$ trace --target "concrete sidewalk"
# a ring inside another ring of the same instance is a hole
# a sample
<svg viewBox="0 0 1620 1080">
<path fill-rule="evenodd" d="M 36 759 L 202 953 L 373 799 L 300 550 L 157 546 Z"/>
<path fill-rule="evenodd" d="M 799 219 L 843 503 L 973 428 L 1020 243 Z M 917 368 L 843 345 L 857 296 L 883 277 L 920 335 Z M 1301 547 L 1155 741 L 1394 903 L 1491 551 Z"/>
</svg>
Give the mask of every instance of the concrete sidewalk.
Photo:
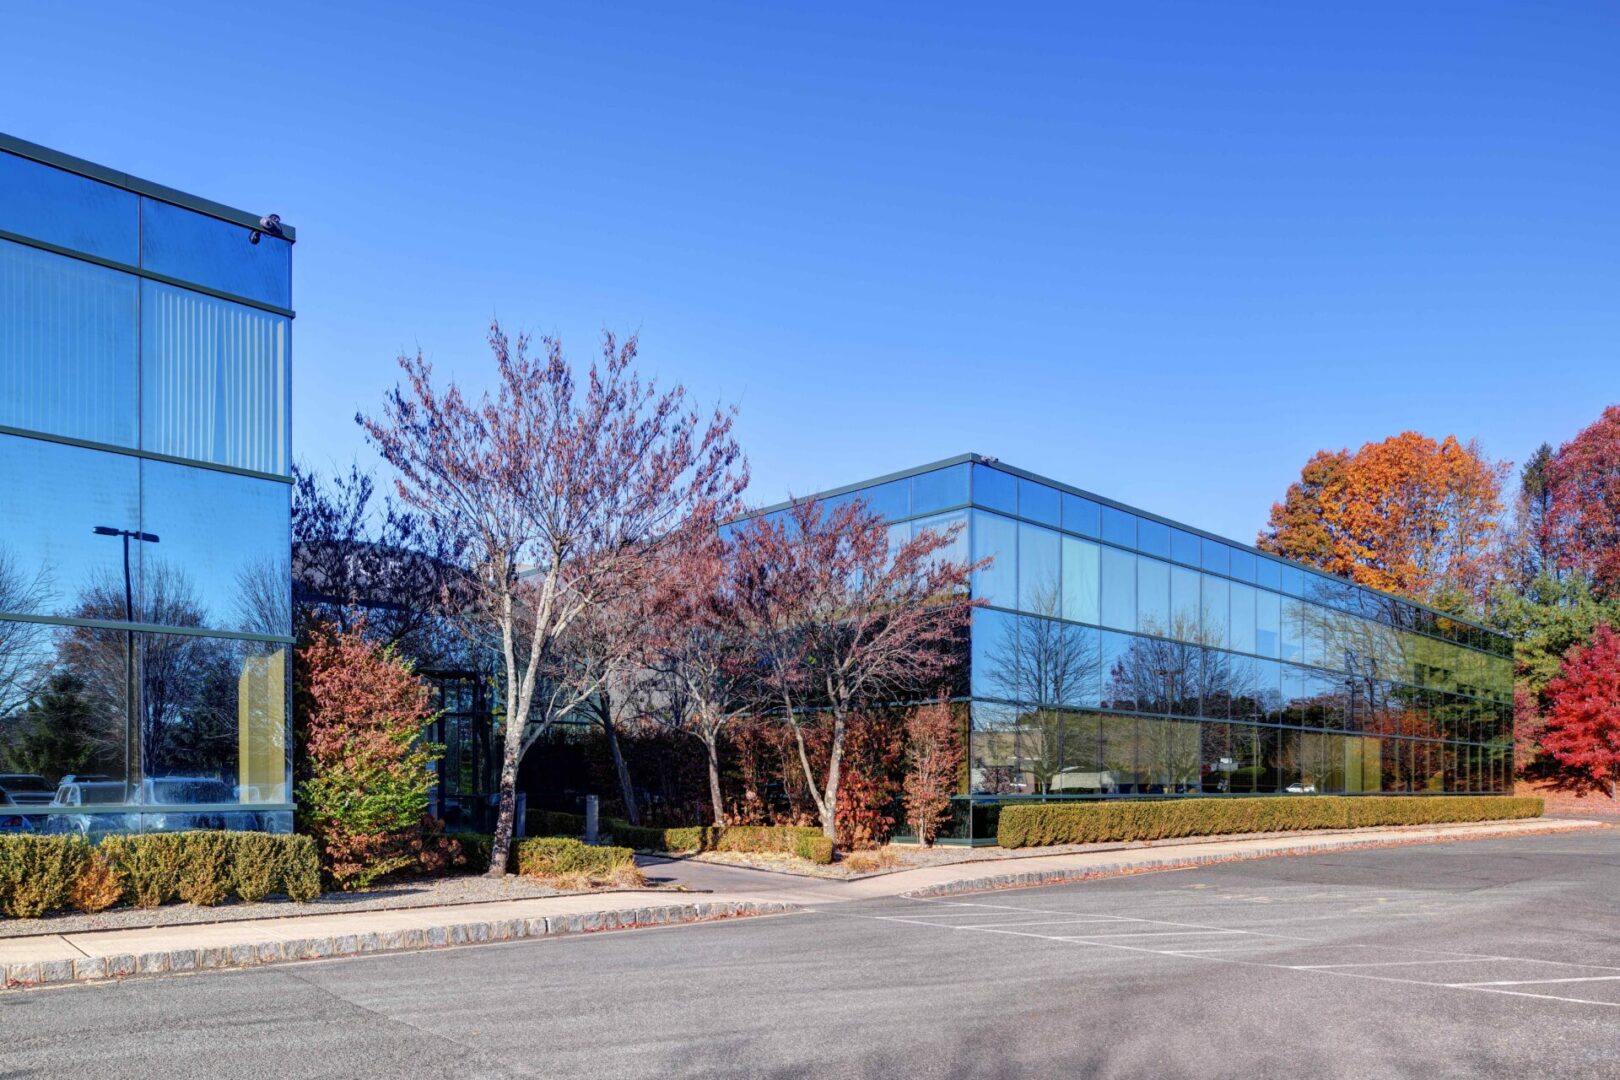
<svg viewBox="0 0 1620 1080">
<path fill-rule="evenodd" d="M 1112 845 L 1084 852 L 992 858 L 905 870 L 846 880 L 811 877 L 714 862 L 664 857 L 639 857 L 637 861 L 654 878 L 698 889 L 806 906 L 906 895 L 938 896 L 1011 887 L 1055 883 L 1109 875 L 1196 866 L 1210 863 L 1355 849 L 1505 837 L 1607 827 L 1614 823 L 1592 820 L 1543 818 L 1416 827 L 1309 832 Z"/>
<path fill-rule="evenodd" d="M 1602 821 L 1534 819 L 1517 821 L 1123 845 L 1079 852 L 952 863 L 840 881 L 692 860 L 646 857 L 637 861 L 660 876 L 703 894 L 656 891 L 600 893 L 399 909 L 296 914 L 276 918 L 37 935 L 0 940 L 0 971 L 8 988 L 253 966 L 280 962 L 362 955 L 789 912 L 816 906 L 900 896 L 939 896 L 1250 859 L 1377 847 L 1542 834 L 1609 827 Z"/>
<path fill-rule="evenodd" d="M 89 981 L 123 977 L 258 966 L 271 963 L 414 950 L 442 946 L 504 941 L 777 913 L 792 910 L 786 903 L 719 896 L 684 897 L 670 892 L 614 892 L 420 908 L 303 915 L 269 919 L 32 936 L 0 940 L 0 968 L 7 988 Z"/>
</svg>

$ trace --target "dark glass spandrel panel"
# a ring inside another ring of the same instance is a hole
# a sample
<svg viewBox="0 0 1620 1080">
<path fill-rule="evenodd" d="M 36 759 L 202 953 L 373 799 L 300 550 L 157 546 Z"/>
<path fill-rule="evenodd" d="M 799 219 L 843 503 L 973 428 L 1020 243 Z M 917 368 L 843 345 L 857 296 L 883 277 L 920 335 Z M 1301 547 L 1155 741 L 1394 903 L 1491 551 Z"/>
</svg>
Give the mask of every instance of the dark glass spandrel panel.
<svg viewBox="0 0 1620 1080">
<path fill-rule="evenodd" d="M 1050 617 L 1060 617 L 1062 602 L 1061 559 L 1061 538 L 1060 533 L 1026 523 L 1019 523 L 1019 608 L 1024 611 Z"/>
<path fill-rule="evenodd" d="M 138 532 L 139 462 L 133 457 L 0 433 L 0 507 L 4 507 L 4 523 L 0 530 L 0 613 L 124 620 L 126 616 L 124 541 L 121 535 L 98 535 L 97 528 Z M 132 582 L 138 574 L 141 544 L 131 541 L 128 564 Z"/>
<path fill-rule="evenodd" d="M 1061 517 L 1060 502 L 1060 493 L 1056 490 L 1038 482 L 1025 478 L 1018 478 L 1018 513 L 1022 517 L 1055 527 L 1059 526 Z"/>
<path fill-rule="evenodd" d="M 142 805 L 173 806 L 220 804 L 284 804 L 290 801 L 288 766 L 289 675 L 287 646 L 184 635 L 138 634 L 140 744 L 143 762 Z M 179 828 L 222 828 L 224 824 L 200 819 Z"/>
<path fill-rule="evenodd" d="M 1099 537 L 1101 528 L 1101 507 L 1097 502 L 1068 493 L 1062 493 L 1062 527 L 1067 531 L 1094 538 Z"/>
<path fill-rule="evenodd" d="M 1246 582 L 1255 582 L 1257 573 L 1256 556 L 1252 553 L 1231 547 L 1230 552 L 1230 575 L 1234 578 Z"/>
<path fill-rule="evenodd" d="M 1106 505 L 1102 510 L 1102 538 L 1114 544 L 1135 549 L 1137 542 L 1137 518 L 1131 514 Z"/>
<path fill-rule="evenodd" d="M 289 485 L 277 481 L 158 461 L 142 462 L 144 509 L 142 528 L 149 538 L 143 545 L 140 578 L 140 621 L 160 625 L 280 635 L 291 635 Z"/>
<path fill-rule="evenodd" d="M 1201 542 L 1201 564 L 1203 569 L 1222 574 L 1230 573 L 1230 553 L 1231 549 L 1221 542 L 1205 538 Z"/>
<path fill-rule="evenodd" d="M 972 514 L 972 559 L 976 563 L 989 558 L 989 564 L 973 573 L 972 595 L 996 606 L 1015 607 L 1017 603 L 1018 566 L 1017 561 L 1018 523 L 1010 518 L 975 510 Z"/>
<path fill-rule="evenodd" d="M 962 505 L 968 503 L 968 465 L 964 463 L 911 477 L 911 503 L 912 513 L 921 514 Z"/>
<path fill-rule="evenodd" d="M 128 191 L 0 150 L 0 229 L 86 254 L 131 265 L 137 264 L 140 228 L 137 196 Z"/>
<path fill-rule="evenodd" d="M 1137 547 L 1141 552 L 1165 559 L 1170 557 L 1171 547 L 1170 530 L 1167 525 L 1144 518 L 1138 518 L 1138 538 Z"/>
<path fill-rule="evenodd" d="M 148 270 L 238 296 L 281 307 L 291 307 L 291 244 L 284 239 L 262 234 L 258 243 L 251 242 L 254 230 L 152 199 L 141 199 L 141 266 Z"/>
<path fill-rule="evenodd" d="M 0 424 L 83 440 L 133 447 L 136 441 L 139 286 L 134 276 L 71 258 L 0 240 Z"/>
<path fill-rule="evenodd" d="M 1017 477 L 982 464 L 975 463 L 972 468 L 972 502 L 976 505 L 1012 514 L 1017 514 Z"/>
<path fill-rule="evenodd" d="M 906 480 L 898 480 L 855 491 L 851 494 L 865 503 L 869 512 L 890 521 L 907 517 L 910 513 L 910 483 Z"/>
<path fill-rule="evenodd" d="M 289 403 L 290 323 L 282 317 L 154 282 L 142 282 L 142 447 L 150 451 L 268 473 L 287 474 L 289 461 Z"/>
<path fill-rule="evenodd" d="M 1264 557 L 1257 557 L 1255 581 L 1260 586 L 1277 591 L 1281 591 L 1282 566 L 1275 561 Z"/>
<path fill-rule="evenodd" d="M 92 821 L 91 816 L 133 800 L 138 777 L 130 777 L 125 767 L 134 736 L 128 722 L 126 649 L 130 637 L 121 631 L 49 625 L 0 619 L 0 774 L 0 785 L 20 807 L 63 807 L 64 813 L 39 818 L 40 831 L 96 834 L 120 830 L 121 815 Z"/>
</svg>

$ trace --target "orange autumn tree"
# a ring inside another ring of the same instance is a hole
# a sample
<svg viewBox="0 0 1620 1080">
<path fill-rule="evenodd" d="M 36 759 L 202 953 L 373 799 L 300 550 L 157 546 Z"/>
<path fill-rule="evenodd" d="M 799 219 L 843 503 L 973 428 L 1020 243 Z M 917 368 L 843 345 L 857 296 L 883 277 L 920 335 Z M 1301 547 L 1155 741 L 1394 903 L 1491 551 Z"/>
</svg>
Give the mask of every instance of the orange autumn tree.
<svg viewBox="0 0 1620 1080">
<path fill-rule="evenodd" d="M 1491 583 L 1502 503 L 1500 494 L 1510 463 L 1490 461 L 1475 442 L 1462 443 L 1453 435 L 1438 441 L 1410 431 L 1351 450 L 1320 451 L 1309 460 L 1281 503 L 1273 504 L 1268 525 L 1256 542 L 1263 549 L 1374 588 L 1415 598 L 1447 610 L 1458 610 L 1481 598 Z"/>
</svg>

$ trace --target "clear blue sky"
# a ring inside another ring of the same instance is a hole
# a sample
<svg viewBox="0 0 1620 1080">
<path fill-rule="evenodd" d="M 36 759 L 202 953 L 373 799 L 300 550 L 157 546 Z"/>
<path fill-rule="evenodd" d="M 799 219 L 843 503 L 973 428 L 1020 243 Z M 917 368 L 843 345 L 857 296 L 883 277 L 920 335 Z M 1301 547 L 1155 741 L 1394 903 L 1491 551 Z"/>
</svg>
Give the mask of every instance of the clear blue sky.
<svg viewBox="0 0 1620 1080">
<path fill-rule="evenodd" d="M 7 11 L 0 130 L 295 224 L 295 452 L 318 467 L 366 455 L 351 417 L 396 380 L 395 355 L 421 346 L 447 375 L 484 379 L 486 321 L 562 335 L 576 357 L 589 358 L 601 327 L 640 331 L 648 366 L 707 400 L 737 400 L 762 502 L 973 450 L 1246 540 L 1309 454 L 1409 429 L 1480 437 L 1490 454 L 1519 461 L 1541 440 L 1563 441 L 1620 396 L 1620 9 L 1608 2 L 1139 3 L 1041 6 L 814 4 L 204 4 L 15 4 Z"/>
</svg>

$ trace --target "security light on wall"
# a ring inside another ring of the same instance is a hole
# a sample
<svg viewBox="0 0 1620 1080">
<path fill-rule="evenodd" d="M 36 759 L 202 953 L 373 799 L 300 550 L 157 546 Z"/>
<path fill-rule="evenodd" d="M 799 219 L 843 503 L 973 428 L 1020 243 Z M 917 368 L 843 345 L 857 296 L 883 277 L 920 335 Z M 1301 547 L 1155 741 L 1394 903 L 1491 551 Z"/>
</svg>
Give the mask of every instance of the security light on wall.
<svg viewBox="0 0 1620 1080">
<path fill-rule="evenodd" d="M 251 232 L 250 243 L 256 245 L 260 242 L 262 234 L 268 233 L 273 236 L 282 237 L 281 220 L 278 214 L 273 213 L 260 218 L 260 228 Z"/>
</svg>

